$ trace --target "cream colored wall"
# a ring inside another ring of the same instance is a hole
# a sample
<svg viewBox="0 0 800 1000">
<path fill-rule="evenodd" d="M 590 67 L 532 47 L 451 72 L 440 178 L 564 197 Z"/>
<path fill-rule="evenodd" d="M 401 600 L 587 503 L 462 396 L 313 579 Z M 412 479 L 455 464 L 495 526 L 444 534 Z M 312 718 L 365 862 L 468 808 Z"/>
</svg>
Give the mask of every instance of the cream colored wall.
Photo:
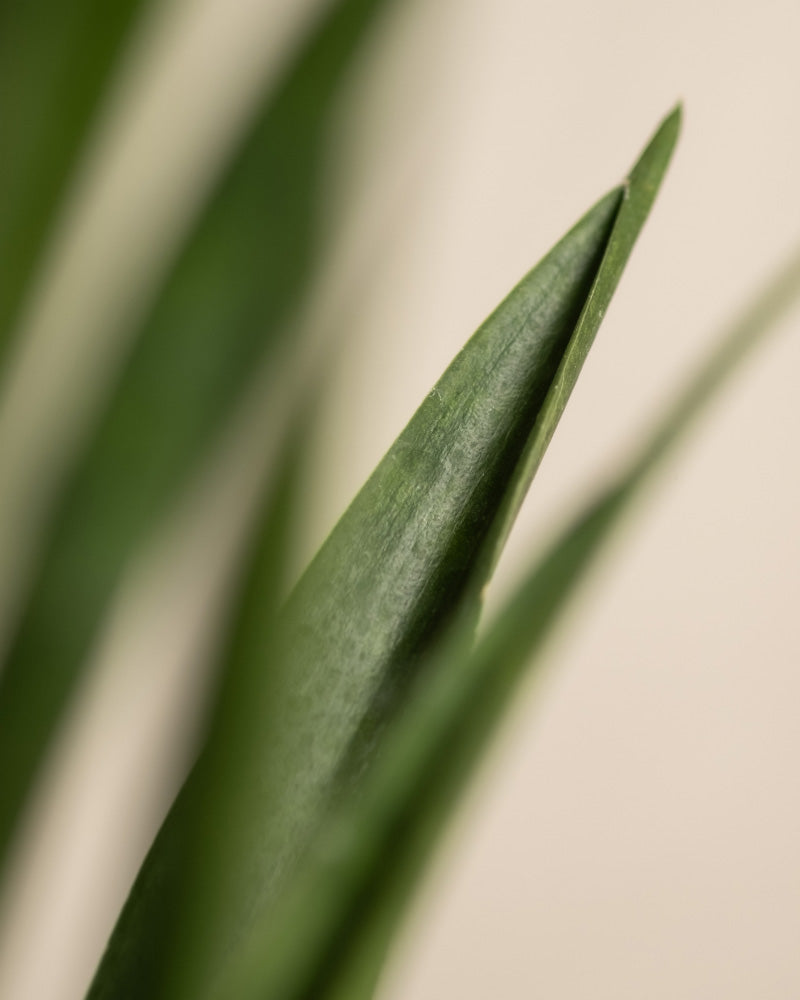
<svg viewBox="0 0 800 1000">
<path fill-rule="evenodd" d="M 545 678 L 527 687 L 450 837 L 392 963 L 383 1000 L 709 998 L 781 1000 L 800 994 L 800 781 L 799 673 L 800 489 L 797 462 L 800 314 L 746 369 L 665 475 L 604 563 L 551 651 Z M 679 97 L 685 101 L 685 127 L 673 166 L 511 542 L 494 597 L 506 591 L 550 531 L 633 441 L 731 314 L 800 240 L 800 132 L 798 122 L 800 8 L 791 0 L 747 4 L 486 0 L 402 4 L 351 89 L 329 220 L 334 255 L 308 318 L 321 335 L 345 335 L 319 441 L 329 484 L 313 502 L 311 550 L 461 343 L 507 290 L 594 199 L 623 175 L 659 119 Z M 153 561 L 145 560 L 98 652 L 98 668 L 82 718 L 91 724 L 51 777 L 55 798 L 40 805 L 45 831 L 28 837 L 32 859 L 5 911 L 0 996 L 32 1000 L 77 999 L 130 873 L 168 793 L 146 791 L 147 772 L 163 759 L 180 706 L 192 642 L 176 635 L 169 615 L 144 651 L 129 638 L 138 618 L 191 578 L 191 527 L 183 526 L 184 572 L 152 597 Z M 225 60 L 246 68 L 231 108 L 248 92 L 251 54 L 276 49 L 275 23 L 290 31 L 301 7 L 286 0 L 180 0 L 175 16 L 226 24 Z M 185 83 L 151 96 L 153 107 L 174 101 L 185 121 L 199 112 L 195 87 L 212 64 L 226 81 L 219 30 L 198 29 Z M 116 169 L 135 173 L 151 156 L 155 125 Z M 88 254 L 125 219 L 109 208 Z M 132 659 L 159 665 L 134 683 L 123 667 Z M 58 331 L 41 319 L 41 359 Z M 191 132 L 210 151 L 222 133 Z M 119 748 L 113 761 L 103 749 L 111 731 Z M 200 522 L 212 524 L 217 507 L 212 502 Z M 181 625 L 194 621 L 191 607 L 176 616 Z M 125 708 L 111 720 L 101 708 Z M 150 819 L 132 819 L 146 805 Z"/>
</svg>

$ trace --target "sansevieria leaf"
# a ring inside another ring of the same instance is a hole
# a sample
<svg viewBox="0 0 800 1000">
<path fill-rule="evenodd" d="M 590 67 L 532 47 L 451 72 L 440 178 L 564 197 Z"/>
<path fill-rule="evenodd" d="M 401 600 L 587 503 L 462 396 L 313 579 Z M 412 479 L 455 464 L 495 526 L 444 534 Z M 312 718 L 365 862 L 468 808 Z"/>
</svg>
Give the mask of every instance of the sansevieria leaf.
<svg viewBox="0 0 800 1000">
<path fill-rule="evenodd" d="M 359 784 L 344 795 L 323 822 L 288 891 L 252 931 L 230 962 L 212 997 L 245 1000 L 359 1000 L 371 996 L 391 938 L 446 821 L 523 676 L 537 665 L 545 642 L 607 540 L 658 467 L 750 349 L 800 300 L 800 256 L 796 257 L 722 341 L 636 455 L 552 545 L 505 606 L 473 652 L 467 653 L 456 631 L 433 650 L 403 709 L 388 726 L 374 759 Z"/>
<path fill-rule="evenodd" d="M 200 464 L 256 369 L 287 329 L 289 317 L 309 279 L 318 251 L 319 200 L 332 116 L 340 86 L 367 31 L 387 0 L 338 0 L 327 7 L 276 90 L 269 95 L 242 148 L 203 213 L 141 329 L 110 401 L 60 497 L 26 607 L 9 647 L 0 682 L 0 863 L 52 734 L 85 664 L 87 653 L 127 565 Z"/>
<path fill-rule="evenodd" d="M 162 905 L 166 874 L 181 862 L 175 853 L 187 847 L 197 866 L 177 925 L 175 955 L 164 996 L 174 1000 L 205 996 L 255 925 L 265 920 L 292 881 L 294 870 L 332 803 L 356 785 L 431 649 L 455 618 L 474 626 L 481 591 L 526 488 L 544 452 L 659 185 L 678 135 L 678 111 L 663 123 L 623 187 L 605 196 L 511 293 L 471 339 L 418 410 L 308 568 L 281 614 L 280 627 L 268 634 L 251 601 L 240 620 L 224 665 L 228 673 L 257 679 L 240 687 L 248 692 L 247 702 L 225 709 L 238 719 L 242 755 L 211 782 L 201 777 L 226 750 L 212 739 L 191 781 L 203 787 L 201 802 L 189 791 L 171 813 L 146 862 L 95 983 L 94 999 L 128 996 L 123 983 L 136 974 L 130 960 L 152 951 L 151 917 Z M 215 816 L 213 835 L 202 817 Z"/>
</svg>

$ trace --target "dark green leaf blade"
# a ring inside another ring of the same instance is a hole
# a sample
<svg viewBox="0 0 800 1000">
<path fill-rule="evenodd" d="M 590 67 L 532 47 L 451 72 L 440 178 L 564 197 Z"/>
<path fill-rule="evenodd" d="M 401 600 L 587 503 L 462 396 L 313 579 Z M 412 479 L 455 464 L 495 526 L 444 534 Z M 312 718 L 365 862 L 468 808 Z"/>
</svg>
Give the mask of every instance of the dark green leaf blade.
<svg viewBox="0 0 800 1000">
<path fill-rule="evenodd" d="M 264 650 L 272 649 L 257 618 L 242 621 L 227 671 L 260 677 L 262 692 L 238 708 L 242 729 L 253 729 L 250 752 L 259 763 L 259 796 L 253 801 L 251 786 L 234 768 L 208 789 L 207 814 L 218 817 L 206 858 L 221 854 L 226 838 L 231 848 L 214 885 L 213 864 L 201 863 L 195 875 L 204 892 L 196 893 L 181 925 L 186 929 L 183 954 L 195 956 L 188 987 L 169 996 L 193 996 L 210 977 L 204 960 L 221 942 L 242 935 L 253 915 L 268 908 L 288 873 L 330 799 L 358 779 L 388 718 L 402 699 L 417 664 L 457 609 L 474 623 L 481 588 L 523 493 L 546 447 L 661 178 L 677 136 L 678 114 L 664 123 L 637 166 L 626 199 L 613 191 L 531 272 L 481 328 L 440 381 L 343 518 L 291 597 L 284 623 L 289 649 L 277 671 Z M 117 947 L 139 947 L 149 907 L 159 907 L 159 871 L 178 863 L 164 860 L 182 839 L 175 829 L 187 821 L 177 808 L 168 821 L 147 862 L 117 933 Z M 193 935 L 191 914 L 202 913 L 204 941 Z M 249 844 L 241 836 L 242 816 L 248 811 Z M 202 842 L 205 824 L 191 825 Z M 220 817 L 238 817 L 230 830 Z"/>
<path fill-rule="evenodd" d="M 133 22 L 152 0 L 117 0 L 111 3 L 94 0 L 28 0 L 0 5 L 0 125 L 2 133 L 2 163 L 0 167 L 0 374 L 3 367 L 19 309 L 89 129 Z"/>
<path fill-rule="evenodd" d="M 11 642 L 0 679 L 0 865 L 5 854 L 19 814 L 55 727 L 82 671 L 91 642 L 129 561 L 196 471 L 260 363 L 276 348 L 317 259 L 320 186 L 335 103 L 348 68 L 372 22 L 386 5 L 385 0 L 341 0 L 328 7 L 279 85 L 267 98 L 243 146 L 209 202 L 143 325 L 107 408 L 60 497 L 27 604 Z"/>
<path fill-rule="evenodd" d="M 374 764 L 359 788 L 344 799 L 322 827 L 296 881 L 275 910 L 265 918 L 231 964 L 216 996 L 241 1000 L 358 1000 L 369 996 L 392 935 L 449 816 L 524 674 L 537 666 L 547 639 L 608 540 L 664 460 L 751 350 L 800 299 L 800 258 L 798 254 L 720 343 L 674 405 L 656 426 L 640 451 L 560 537 L 519 588 L 475 650 L 468 655 L 456 633 L 437 649 L 406 707 L 388 729 Z"/>
</svg>

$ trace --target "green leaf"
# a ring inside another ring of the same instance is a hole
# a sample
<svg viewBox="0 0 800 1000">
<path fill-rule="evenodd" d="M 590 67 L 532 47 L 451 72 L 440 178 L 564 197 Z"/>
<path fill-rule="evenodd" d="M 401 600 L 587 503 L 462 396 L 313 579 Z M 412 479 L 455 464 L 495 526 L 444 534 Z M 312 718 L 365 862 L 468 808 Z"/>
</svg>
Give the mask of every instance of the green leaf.
<svg viewBox="0 0 800 1000">
<path fill-rule="evenodd" d="M 208 783 L 199 815 L 178 804 L 149 855 L 105 959 L 142 950 L 154 915 L 163 906 L 164 872 L 175 869 L 188 827 L 195 836 L 197 864 L 181 915 L 176 973 L 167 995 L 173 998 L 201 997 L 252 922 L 271 908 L 330 803 L 358 781 L 388 720 L 403 701 L 419 664 L 456 614 L 474 624 L 481 591 L 502 538 L 549 440 L 674 146 L 679 121 L 674 114 L 662 127 L 633 173 L 628 189 L 612 191 L 532 270 L 477 332 L 437 384 L 332 533 L 294 591 L 283 614 L 279 639 L 270 638 L 258 613 L 242 615 L 226 670 L 253 678 L 246 700 L 231 709 L 237 733 L 249 733 L 239 768 L 218 768 L 218 781 Z M 225 751 L 211 743 L 205 764 Z"/>
<path fill-rule="evenodd" d="M 26 608 L 13 637 L 0 680 L 0 858 L 2 862 L 22 806 L 57 723 L 81 673 L 88 650 L 126 566 L 203 460 L 258 365 L 273 354 L 317 258 L 320 187 L 336 95 L 368 28 L 385 5 L 383 0 L 342 0 L 329 7 L 276 91 L 269 97 L 248 138 L 204 212 L 142 328 L 108 406 L 60 497 Z"/>
<path fill-rule="evenodd" d="M 19 310 L 87 134 L 134 21 L 151 0 L 69 0 L 20 0 L 0 4 L 0 118 L 3 150 L 0 171 L 0 374 L 4 363 Z"/>
<path fill-rule="evenodd" d="M 799 254 L 727 335 L 631 461 L 557 540 L 515 593 L 472 654 L 465 654 L 460 635 L 449 636 L 433 653 L 406 706 L 389 727 L 374 762 L 359 787 L 343 799 L 321 827 L 293 885 L 240 948 L 213 996 L 249 1000 L 356 1000 L 370 996 L 392 935 L 448 818 L 522 678 L 537 665 L 546 641 L 606 542 L 654 472 L 745 356 L 800 298 L 800 258 Z"/>
</svg>

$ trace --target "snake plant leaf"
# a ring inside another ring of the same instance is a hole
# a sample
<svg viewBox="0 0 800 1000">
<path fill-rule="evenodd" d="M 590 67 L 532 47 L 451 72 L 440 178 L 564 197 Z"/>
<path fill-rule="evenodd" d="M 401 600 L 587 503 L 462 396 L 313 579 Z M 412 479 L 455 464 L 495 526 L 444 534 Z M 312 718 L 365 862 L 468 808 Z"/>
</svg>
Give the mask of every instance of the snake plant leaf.
<svg viewBox="0 0 800 1000">
<path fill-rule="evenodd" d="M 660 129 L 631 176 L 630 185 L 605 196 L 520 284 L 476 333 L 433 390 L 332 533 L 294 591 L 282 615 L 279 640 L 271 641 L 257 615 L 243 617 L 225 669 L 252 677 L 247 703 L 239 705 L 239 732 L 251 730 L 249 757 L 207 786 L 206 812 L 217 817 L 212 843 L 202 819 L 191 823 L 202 857 L 182 920 L 176 974 L 167 997 L 202 996 L 230 951 L 258 915 L 268 911 L 329 804 L 358 779 L 420 663 L 454 614 L 475 624 L 481 589 L 507 526 L 542 455 L 652 200 L 675 142 L 679 116 L 673 115 Z M 112 968 L 115 954 L 130 954 L 147 937 L 148 911 L 162 906 L 163 872 L 179 863 L 165 858 L 182 840 L 175 828 L 188 823 L 176 807 L 155 844 L 116 931 L 106 961 Z M 119 995 L 100 991 L 94 1000 Z"/>
<path fill-rule="evenodd" d="M 290 889 L 241 946 L 213 996 L 250 1000 L 364 1000 L 371 995 L 391 939 L 447 820 L 521 680 L 538 665 L 546 641 L 605 545 L 645 486 L 751 349 L 800 301 L 800 257 L 799 253 L 727 334 L 633 458 L 560 536 L 509 600 L 476 648 L 466 655 L 458 633 L 448 636 L 432 654 L 402 713 L 395 716 L 363 781 L 337 804 L 320 828 Z"/>
<path fill-rule="evenodd" d="M 20 811 L 56 725 L 82 671 L 91 642 L 130 559 L 197 469 L 259 364 L 273 352 L 317 258 L 320 187 L 337 93 L 369 27 L 386 4 L 384 0 L 340 0 L 327 8 L 279 85 L 268 97 L 245 142 L 203 212 L 140 331 L 108 406 L 60 496 L 27 604 L 9 648 L 0 681 L 0 862 L 5 854 Z"/>
<path fill-rule="evenodd" d="M 70 0 L 27 0 L 0 4 L 0 125 L 3 152 L 0 167 L 0 373 L 5 361 L 17 315 L 89 129 L 133 23 L 151 0 Z"/>
</svg>

